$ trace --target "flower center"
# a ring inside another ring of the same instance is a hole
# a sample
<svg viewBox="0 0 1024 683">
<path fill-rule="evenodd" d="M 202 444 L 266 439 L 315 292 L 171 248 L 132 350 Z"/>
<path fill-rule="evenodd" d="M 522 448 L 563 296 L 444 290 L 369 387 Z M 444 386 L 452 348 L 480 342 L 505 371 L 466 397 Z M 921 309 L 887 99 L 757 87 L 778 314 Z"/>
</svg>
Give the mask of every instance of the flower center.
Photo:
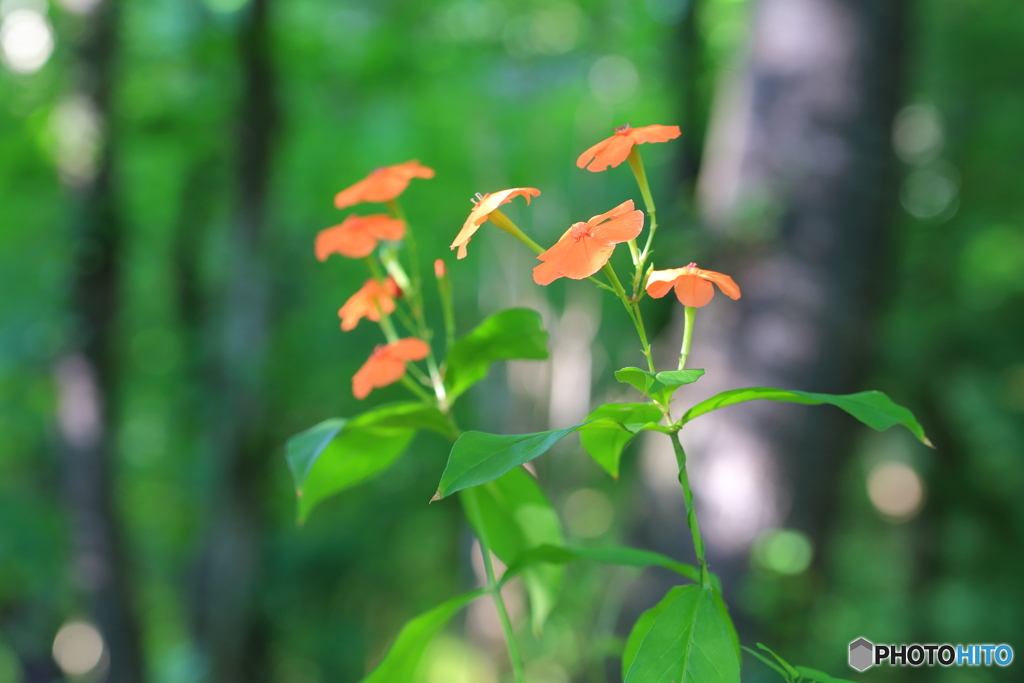
<svg viewBox="0 0 1024 683">
<path fill-rule="evenodd" d="M 631 124 L 628 123 L 623 126 L 617 127 L 614 130 L 617 135 L 627 135 L 631 128 Z"/>
<path fill-rule="evenodd" d="M 577 222 L 571 226 L 570 231 L 571 236 L 575 241 L 579 241 L 585 237 L 589 238 L 593 236 L 592 228 L 587 223 L 581 222 Z"/>
</svg>

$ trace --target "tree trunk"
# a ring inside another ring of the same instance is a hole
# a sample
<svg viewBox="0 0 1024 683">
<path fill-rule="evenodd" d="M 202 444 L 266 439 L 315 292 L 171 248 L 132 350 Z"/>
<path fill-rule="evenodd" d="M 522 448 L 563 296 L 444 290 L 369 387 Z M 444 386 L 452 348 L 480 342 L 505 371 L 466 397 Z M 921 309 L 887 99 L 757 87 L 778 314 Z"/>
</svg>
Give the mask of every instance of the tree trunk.
<svg viewBox="0 0 1024 683">
<path fill-rule="evenodd" d="M 239 36 L 239 51 L 244 83 L 243 97 L 238 109 L 237 202 L 229 236 L 229 256 L 223 301 L 218 323 L 220 344 L 214 374 L 215 418 L 212 428 L 216 466 L 210 523 L 195 576 L 193 618 L 198 645 L 206 667 L 207 680 L 217 683 L 253 683 L 270 678 L 265 640 L 267 619 L 260 611 L 258 601 L 268 465 L 271 451 L 265 427 L 266 400 L 264 368 L 269 321 L 269 277 L 266 250 L 267 205 L 277 107 L 270 51 L 269 20 L 270 0 L 251 0 Z"/>
<path fill-rule="evenodd" d="M 71 520 L 74 581 L 86 599 L 87 608 L 106 645 L 106 680 L 110 683 L 139 683 L 145 679 L 138 621 L 134 612 L 131 572 L 114 497 L 116 397 L 118 366 L 115 326 L 119 306 L 120 258 L 123 228 L 115 187 L 114 118 L 111 113 L 118 31 L 117 3 L 103 1 L 87 16 L 77 58 L 80 80 L 73 104 L 89 116 L 104 139 L 93 159 L 78 167 L 75 177 L 76 256 L 72 302 L 73 336 L 67 351 L 57 364 L 55 375 L 59 395 L 58 422 L 65 447 L 67 492 Z"/>
<path fill-rule="evenodd" d="M 707 367 L 709 381 L 696 384 L 705 392 L 744 386 L 773 386 L 843 394 L 863 389 L 874 326 L 886 277 L 887 231 L 894 215 L 896 186 L 889 136 L 903 81 L 909 2 L 888 0 L 761 0 L 753 6 L 753 33 L 746 65 L 737 82 L 725 84 L 719 93 L 699 184 L 699 197 L 707 224 L 723 243 L 725 259 L 703 265 L 732 274 L 743 289 L 743 299 L 733 303 L 720 296 L 713 305 L 698 312 L 693 367 Z M 712 548 L 724 555 L 745 549 L 760 528 L 781 524 L 806 531 L 819 549 L 832 520 L 838 475 L 851 452 L 850 441 L 856 422 L 839 410 L 760 402 L 712 414 L 695 423 L 689 437 L 695 459 L 695 486 Z"/>
</svg>

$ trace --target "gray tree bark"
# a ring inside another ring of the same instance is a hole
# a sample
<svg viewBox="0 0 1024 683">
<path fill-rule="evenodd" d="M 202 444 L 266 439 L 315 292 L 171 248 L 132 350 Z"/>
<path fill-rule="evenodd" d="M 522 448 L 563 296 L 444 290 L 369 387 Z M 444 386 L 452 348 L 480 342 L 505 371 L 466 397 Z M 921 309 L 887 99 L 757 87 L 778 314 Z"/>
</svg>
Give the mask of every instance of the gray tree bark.
<svg viewBox="0 0 1024 683">
<path fill-rule="evenodd" d="M 111 112 L 119 31 L 117 3 L 109 0 L 99 3 L 83 20 L 83 34 L 77 49 L 78 81 L 73 103 L 90 121 L 78 125 L 93 125 L 101 140 L 95 157 L 82 156 L 72 179 L 75 209 L 75 258 L 71 312 L 73 325 L 67 351 L 57 364 L 55 375 L 59 395 L 58 422 L 64 443 L 66 488 L 71 520 L 73 578 L 84 599 L 90 616 L 104 638 L 106 655 L 100 666 L 107 669 L 105 680 L 111 683 L 140 683 L 145 680 L 139 625 L 134 610 L 132 573 L 114 497 L 116 463 L 113 430 L 116 420 L 117 387 L 120 368 L 115 326 L 120 302 L 119 289 L 121 282 L 119 262 L 124 228 L 116 190 L 114 117 Z"/>
<path fill-rule="evenodd" d="M 207 679 L 213 683 L 253 683 L 271 678 L 267 658 L 267 618 L 259 607 L 267 475 L 272 452 L 265 425 L 266 397 L 264 372 L 269 323 L 270 282 L 267 253 L 268 193 L 273 157 L 273 141 L 278 115 L 270 41 L 270 0 L 251 0 L 239 32 L 239 56 L 244 83 L 243 96 L 239 104 L 236 205 L 229 235 L 229 259 L 217 326 L 220 343 L 215 356 L 212 383 L 214 406 L 212 430 L 216 471 L 211 496 L 211 518 L 195 573 L 192 616 Z"/>
</svg>

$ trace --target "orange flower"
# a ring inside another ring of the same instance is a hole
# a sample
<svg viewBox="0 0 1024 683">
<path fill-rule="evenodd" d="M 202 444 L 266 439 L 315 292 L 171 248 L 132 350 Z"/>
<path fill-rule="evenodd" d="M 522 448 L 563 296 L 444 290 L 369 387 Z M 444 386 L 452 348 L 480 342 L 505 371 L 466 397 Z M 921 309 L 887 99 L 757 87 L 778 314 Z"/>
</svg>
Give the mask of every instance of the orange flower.
<svg viewBox="0 0 1024 683">
<path fill-rule="evenodd" d="M 377 214 L 366 216 L 359 216 L 354 214 L 349 216 L 339 225 L 320 231 L 317 236 L 315 244 L 316 257 L 321 261 L 325 261 L 331 253 L 338 253 L 349 258 L 362 258 L 371 254 L 381 239 L 398 240 L 404 238 L 406 226 L 404 221 L 391 217 L 386 214 Z"/>
<path fill-rule="evenodd" d="M 455 239 L 449 248 L 454 249 L 458 248 L 457 259 L 466 258 L 468 242 L 479 228 L 500 205 L 508 203 L 516 196 L 524 196 L 529 205 L 531 197 L 539 196 L 540 191 L 534 188 L 513 188 L 497 192 L 479 195 L 474 200 L 475 206 Z"/>
<path fill-rule="evenodd" d="M 344 305 L 339 309 L 338 314 L 342 320 L 340 329 L 347 331 L 354 329 L 363 317 L 375 322 L 379 322 L 381 313 L 388 314 L 394 311 L 395 307 L 394 299 L 401 294 L 401 290 L 393 279 L 389 277 L 380 284 L 374 279 L 368 279 L 360 289 L 348 299 Z"/>
<path fill-rule="evenodd" d="M 615 128 L 615 135 L 600 142 L 585 151 L 577 160 L 577 166 L 595 172 L 603 171 L 609 167 L 616 167 L 627 159 L 634 145 L 651 142 L 664 142 L 680 136 L 681 132 L 679 126 L 652 125 L 633 129 L 629 124 Z"/>
<path fill-rule="evenodd" d="M 731 277 L 714 271 L 701 270 L 694 262 L 682 268 L 652 271 L 645 290 L 654 298 L 663 298 L 673 287 L 678 299 L 683 305 L 696 308 L 703 307 L 711 301 L 714 295 L 713 283 L 717 284 L 723 293 L 735 300 L 741 298 L 741 291 Z"/>
<path fill-rule="evenodd" d="M 585 223 L 579 222 L 574 224 L 564 233 L 556 244 L 536 258 L 545 262 L 534 268 L 533 274 L 536 284 L 546 285 L 563 276 L 578 280 L 591 276 L 601 269 L 612 255 L 615 244 L 629 241 L 637 237 L 643 228 L 644 216 L 642 211 L 634 209 L 633 201 L 629 200 L 604 214 L 595 216 Z"/>
<path fill-rule="evenodd" d="M 419 338 L 410 337 L 385 345 L 378 345 L 368 359 L 352 378 L 353 395 L 358 399 L 364 399 L 373 389 L 387 386 L 401 379 L 406 370 L 405 362 L 424 359 L 429 354 L 429 346 Z"/>
<path fill-rule="evenodd" d="M 419 164 L 418 160 L 413 160 L 400 164 L 376 169 L 364 179 L 337 194 L 335 198 L 335 207 L 342 209 L 363 202 L 371 202 L 384 203 L 397 198 L 407 187 L 412 178 L 433 178 L 435 174 L 434 170 Z"/>
</svg>

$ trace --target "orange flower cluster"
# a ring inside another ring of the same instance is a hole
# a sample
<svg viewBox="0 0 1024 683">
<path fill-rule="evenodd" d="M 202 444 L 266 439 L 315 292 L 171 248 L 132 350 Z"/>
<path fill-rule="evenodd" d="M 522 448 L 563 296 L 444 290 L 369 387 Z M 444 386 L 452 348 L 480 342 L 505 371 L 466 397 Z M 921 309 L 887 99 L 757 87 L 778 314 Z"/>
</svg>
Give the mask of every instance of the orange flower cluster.
<svg viewBox="0 0 1024 683">
<path fill-rule="evenodd" d="M 606 266 L 617 244 L 634 241 L 643 230 L 645 217 L 631 199 L 584 222 L 573 223 L 547 251 L 533 243 L 497 209 L 517 197 L 524 197 L 527 204 L 541 193 L 536 188 L 518 187 L 476 196 L 474 207 L 449 248 L 456 250 L 458 260 L 466 257 L 470 240 L 488 219 L 536 249 L 541 263 L 532 270 L 535 283 L 545 286 L 562 277 L 579 280 L 592 276 Z M 350 259 L 371 256 L 381 240 L 396 241 L 404 238 L 408 227 L 402 219 L 385 214 L 362 216 L 350 215 L 341 224 L 319 232 L 315 245 L 316 257 L 323 262 L 334 252 Z M 714 284 L 733 300 L 741 297 L 740 289 L 728 275 L 700 269 L 693 262 L 683 268 L 652 271 L 644 287 L 650 296 L 661 299 L 672 289 L 684 307 L 706 306 L 714 296 Z M 404 377 L 407 363 L 427 358 L 431 347 L 421 339 L 410 337 L 377 347 L 353 378 L 353 394 L 362 400 L 375 388 L 385 387 Z M 407 188 L 412 178 L 433 178 L 436 172 L 415 160 L 378 169 L 335 196 L 335 206 L 340 209 L 364 202 L 391 203 Z M 680 136 L 679 126 L 651 125 L 633 129 L 629 124 L 615 129 L 614 135 L 587 149 L 577 160 L 577 166 L 596 173 L 621 164 L 638 144 L 667 141 Z M 376 322 L 395 311 L 395 301 L 403 292 L 390 276 L 383 281 L 371 277 L 339 310 L 342 330 L 353 330 L 363 318 Z M 444 262 L 438 259 L 433 265 L 438 280 L 447 277 Z M 642 188 L 646 193 L 646 182 L 640 173 Z"/>
</svg>

